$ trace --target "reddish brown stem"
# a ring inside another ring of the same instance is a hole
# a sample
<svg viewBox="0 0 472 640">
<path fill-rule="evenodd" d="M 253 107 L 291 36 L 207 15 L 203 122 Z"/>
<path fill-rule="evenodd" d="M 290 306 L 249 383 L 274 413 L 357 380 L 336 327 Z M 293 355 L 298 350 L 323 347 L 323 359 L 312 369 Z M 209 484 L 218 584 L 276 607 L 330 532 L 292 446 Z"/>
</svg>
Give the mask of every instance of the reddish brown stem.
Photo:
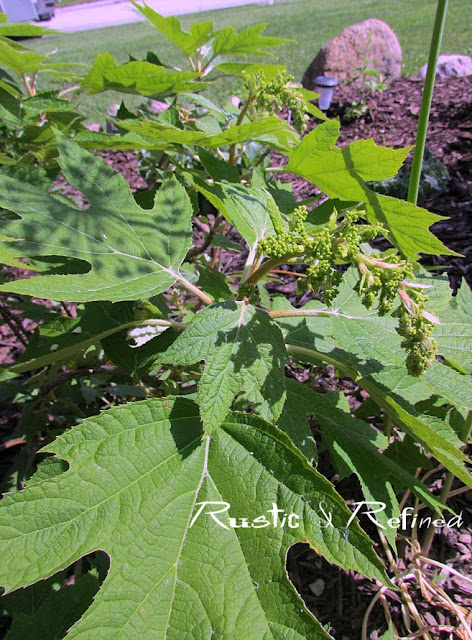
<svg viewBox="0 0 472 640">
<path fill-rule="evenodd" d="M 13 447 L 20 445 L 25 444 L 26 441 L 22 438 L 15 438 L 0 444 L 0 452 L 4 451 Z"/>
</svg>

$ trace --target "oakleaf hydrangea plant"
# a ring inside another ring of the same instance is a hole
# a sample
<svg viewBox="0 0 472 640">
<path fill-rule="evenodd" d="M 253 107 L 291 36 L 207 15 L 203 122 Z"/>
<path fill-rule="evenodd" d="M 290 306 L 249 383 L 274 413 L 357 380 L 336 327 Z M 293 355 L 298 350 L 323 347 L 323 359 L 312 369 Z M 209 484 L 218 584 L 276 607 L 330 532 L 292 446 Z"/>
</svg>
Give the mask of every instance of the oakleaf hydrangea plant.
<svg viewBox="0 0 472 640">
<path fill-rule="evenodd" d="M 339 121 L 329 120 L 311 103 L 315 95 L 297 86 L 282 66 L 249 61 L 246 56 L 263 56 L 284 41 L 264 34 L 264 24 L 241 30 L 214 27 L 211 21 L 196 23 L 186 32 L 175 17 L 164 18 L 144 4 L 132 4 L 188 58 L 188 69 L 174 69 L 155 54 L 119 65 L 109 53 L 101 53 L 82 77 L 81 88 L 92 93 L 115 91 L 161 101 L 160 111 L 122 107 L 111 120 L 119 133 L 91 132 L 80 127 L 54 132 L 54 157 L 65 180 L 81 195 L 83 204 L 7 171 L 0 171 L 1 259 L 31 271 L 31 277 L 5 278 L 0 293 L 25 313 L 36 313 L 37 327 L 16 363 L 2 372 L 6 392 L 21 414 L 16 434 L 26 451 L 0 504 L 0 584 L 5 588 L 4 611 L 13 619 L 8 637 L 81 638 L 331 638 L 303 601 L 286 573 L 289 548 L 302 541 L 333 566 L 357 572 L 386 589 L 398 586 L 416 623 L 421 626 L 402 580 L 385 566 L 378 541 L 390 559 L 396 551 L 396 531 L 389 523 L 401 520 L 402 508 L 409 499 L 433 513 L 447 512 L 447 495 L 436 496 L 415 470 L 434 460 L 467 486 L 472 486 L 462 448 L 470 435 L 472 344 L 470 321 L 472 294 L 465 284 L 453 299 L 446 279 L 418 269 L 419 254 L 454 254 L 428 229 L 439 217 L 411 203 L 373 193 L 365 183 L 394 176 L 411 149 L 392 150 L 363 140 L 338 148 Z M 317 464 L 320 441 L 341 478 L 355 474 L 362 500 L 381 505 L 373 532 L 352 510 Z M 151 188 L 133 194 L 124 179 L 96 153 L 104 149 L 146 151 L 154 176 Z M 327 393 L 315 383 L 327 364 L 369 396 L 372 414 L 355 415 L 337 386 Z M 241 100 L 217 105 L 206 92 L 224 73 L 241 79 Z M 316 185 L 324 198 L 298 202 L 288 185 L 276 180 L 279 170 L 299 175 Z M 276 290 L 280 274 L 296 278 L 304 305 Z M 309 114 L 318 119 L 315 127 L 304 135 Z M 385 239 L 383 252 L 370 244 L 379 236 Z M 33 301 L 50 300 L 41 312 Z M 282 167 L 273 162 L 282 155 L 287 161 Z"/>
</svg>

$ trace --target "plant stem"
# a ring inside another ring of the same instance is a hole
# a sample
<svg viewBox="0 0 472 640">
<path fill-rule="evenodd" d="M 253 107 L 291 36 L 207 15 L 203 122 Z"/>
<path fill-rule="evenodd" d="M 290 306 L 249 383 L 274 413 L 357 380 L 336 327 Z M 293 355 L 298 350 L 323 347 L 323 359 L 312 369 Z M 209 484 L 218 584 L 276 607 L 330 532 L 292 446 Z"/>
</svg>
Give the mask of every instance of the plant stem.
<svg viewBox="0 0 472 640">
<path fill-rule="evenodd" d="M 340 313 L 336 310 L 322 309 L 292 309 L 288 310 L 273 311 L 269 312 L 269 316 L 273 318 L 292 317 L 328 317 L 332 316 L 341 317 L 349 319 L 355 319 L 354 317 L 344 314 Z"/>
<path fill-rule="evenodd" d="M 220 247 L 215 247 L 213 253 L 212 262 L 211 260 L 210 268 L 214 270 L 217 266 L 220 258 Z"/>
<path fill-rule="evenodd" d="M 294 271 L 279 269 L 273 269 L 271 273 L 276 274 L 278 274 L 292 276 L 299 278 L 307 278 L 306 274 L 300 273 Z"/>
<path fill-rule="evenodd" d="M 26 440 L 25 445 L 20 452 L 19 461 L 19 465 L 17 475 L 17 491 L 20 491 L 24 489 L 24 479 L 31 467 L 35 456 L 36 450 L 35 443 L 31 440 Z"/>
<path fill-rule="evenodd" d="M 448 0 L 438 0 L 434 26 L 430 48 L 426 75 L 418 124 L 415 149 L 412 163 L 408 194 L 407 200 L 416 205 L 418 194 L 425 144 L 435 79 L 437 63 L 439 55 L 447 10 Z"/>
<path fill-rule="evenodd" d="M 20 437 L 21 438 L 15 438 L 0 444 L 0 452 L 2 452 L 6 450 L 15 446 L 22 445 L 26 443 L 26 441 L 24 438 Z"/>
<path fill-rule="evenodd" d="M 255 244 L 250 250 L 243 269 L 241 276 L 239 285 L 245 284 L 248 278 L 255 269 L 260 261 L 261 257 L 257 250 L 257 246 Z"/>
<path fill-rule="evenodd" d="M 355 381 L 356 381 L 358 377 L 355 371 L 337 361 L 326 354 L 318 352 L 316 350 L 289 344 L 285 344 L 286 350 L 289 354 L 301 355 L 316 359 L 322 363 L 334 366 L 338 370 Z"/>
<path fill-rule="evenodd" d="M 29 336 L 25 331 L 20 323 L 16 320 L 14 315 L 10 311 L 7 307 L 1 304 L 0 309 L 0 315 L 21 344 L 26 347 L 28 343 Z"/>
<path fill-rule="evenodd" d="M 445 504 L 449 496 L 450 492 L 455 476 L 452 472 L 448 471 L 440 494 L 440 500 Z M 436 531 L 433 523 L 432 522 L 427 531 L 422 548 L 422 555 L 428 557 L 430 550 Z M 472 411 L 469 409 L 462 432 L 459 436 L 466 445 L 470 437 L 472 428 Z M 441 514 L 436 514 L 437 519 L 441 517 Z"/>
<path fill-rule="evenodd" d="M 34 97 L 36 92 L 35 89 L 35 75 L 31 80 L 27 74 L 23 74 L 22 76 L 22 80 L 29 97 Z"/>
<path fill-rule="evenodd" d="M 269 259 L 259 267 L 247 278 L 246 282 L 249 284 L 254 284 L 256 283 L 273 269 L 280 265 L 285 263 L 291 257 L 293 257 L 288 255 L 281 258 L 271 258 Z"/>
<path fill-rule="evenodd" d="M 75 562 L 73 566 L 73 570 L 74 584 L 77 584 L 78 581 L 82 575 L 83 571 L 83 558 L 81 558 Z"/>
<path fill-rule="evenodd" d="M 73 318 L 77 316 L 75 315 L 74 315 L 67 305 L 66 302 L 60 302 L 61 306 L 64 310 L 67 316 Z"/>
<path fill-rule="evenodd" d="M 421 636 L 426 640 L 432 640 L 432 638 L 425 629 L 425 625 L 415 605 L 408 588 L 405 583 L 406 579 L 408 579 L 408 575 L 402 578 L 402 574 L 399 570 L 397 563 L 391 551 L 386 538 L 382 531 L 379 529 L 378 534 L 389 564 L 392 570 L 395 575 L 396 583 L 402 593 L 403 599 L 418 627 Z"/>
<path fill-rule="evenodd" d="M 441 562 L 425 557 L 421 555 L 417 555 L 416 558 L 420 563 L 427 565 L 432 565 L 437 567 L 441 569 L 441 573 L 445 571 L 458 577 L 463 581 L 468 582 L 472 587 L 472 579 L 461 573 L 450 566 Z"/>
<path fill-rule="evenodd" d="M 187 290 L 191 292 L 195 295 L 206 304 L 210 305 L 214 302 L 212 298 L 205 293 L 196 286 L 187 280 L 183 276 L 179 276 L 179 281 Z"/>
<path fill-rule="evenodd" d="M 455 631 L 455 627 L 446 625 L 430 625 L 423 627 L 423 629 L 414 633 L 410 634 L 403 639 L 406 640 L 414 640 L 424 635 L 425 632 L 438 632 L 442 631 L 450 633 Z"/>
<path fill-rule="evenodd" d="M 59 98 L 63 96 L 67 93 L 72 91 L 77 90 L 81 87 L 79 86 L 81 85 L 77 84 L 69 87 L 67 87 L 59 91 L 57 95 L 58 95 Z"/>
<path fill-rule="evenodd" d="M 189 250 L 186 257 L 186 261 L 190 262 L 194 262 L 199 255 L 205 252 L 210 245 L 222 220 L 222 216 L 219 212 L 215 217 L 214 223 L 210 228 L 201 246 L 199 247 L 195 247 Z"/>
</svg>

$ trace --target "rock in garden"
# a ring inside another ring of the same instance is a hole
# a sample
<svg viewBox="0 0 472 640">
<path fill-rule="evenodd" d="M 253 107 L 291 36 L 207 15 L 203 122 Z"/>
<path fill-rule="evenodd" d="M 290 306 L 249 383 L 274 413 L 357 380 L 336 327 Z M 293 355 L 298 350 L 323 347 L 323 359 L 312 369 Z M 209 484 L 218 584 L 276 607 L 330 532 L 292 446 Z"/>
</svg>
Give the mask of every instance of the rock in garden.
<svg viewBox="0 0 472 640">
<path fill-rule="evenodd" d="M 312 89 L 314 85 L 314 79 L 320 75 L 334 76 L 341 82 L 351 82 L 357 85 L 362 85 L 361 68 L 379 71 L 381 79 L 400 76 L 401 72 L 402 50 L 396 34 L 384 21 L 373 18 L 360 23 L 349 26 L 340 34 L 331 40 L 322 47 L 305 72 L 302 83 L 305 88 Z"/>
<path fill-rule="evenodd" d="M 441 79 L 452 77 L 463 77 L 472 75 L 472 57 L 465 55 L 439 55 L 436 71 L 436 76 Z M 425 80 L 428 65 L 426 63 L 421 69 L 418 74 L 421 79 Z"/>
</svg>

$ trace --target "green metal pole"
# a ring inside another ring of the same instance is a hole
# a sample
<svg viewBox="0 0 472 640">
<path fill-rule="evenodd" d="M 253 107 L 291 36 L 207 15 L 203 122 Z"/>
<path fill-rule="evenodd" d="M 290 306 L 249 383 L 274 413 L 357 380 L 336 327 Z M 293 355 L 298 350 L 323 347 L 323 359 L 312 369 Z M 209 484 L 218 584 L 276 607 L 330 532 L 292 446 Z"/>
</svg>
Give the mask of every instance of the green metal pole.
<svg viewBox="0 0 472 640">
<path fill-rule="evenodd" d="M 434 26 L 429 54 L 427 71 L 423 93 L 421 107 L 419 117 L 415 149 L 412 164 L 408 195 L 408 201 L 416 204 L 417 200 L 422 166 L 426 137 L 428 126 L 438 58 L 443 34 L 448 4 L 448 0 L 438 0 Z"/>
</svg>

